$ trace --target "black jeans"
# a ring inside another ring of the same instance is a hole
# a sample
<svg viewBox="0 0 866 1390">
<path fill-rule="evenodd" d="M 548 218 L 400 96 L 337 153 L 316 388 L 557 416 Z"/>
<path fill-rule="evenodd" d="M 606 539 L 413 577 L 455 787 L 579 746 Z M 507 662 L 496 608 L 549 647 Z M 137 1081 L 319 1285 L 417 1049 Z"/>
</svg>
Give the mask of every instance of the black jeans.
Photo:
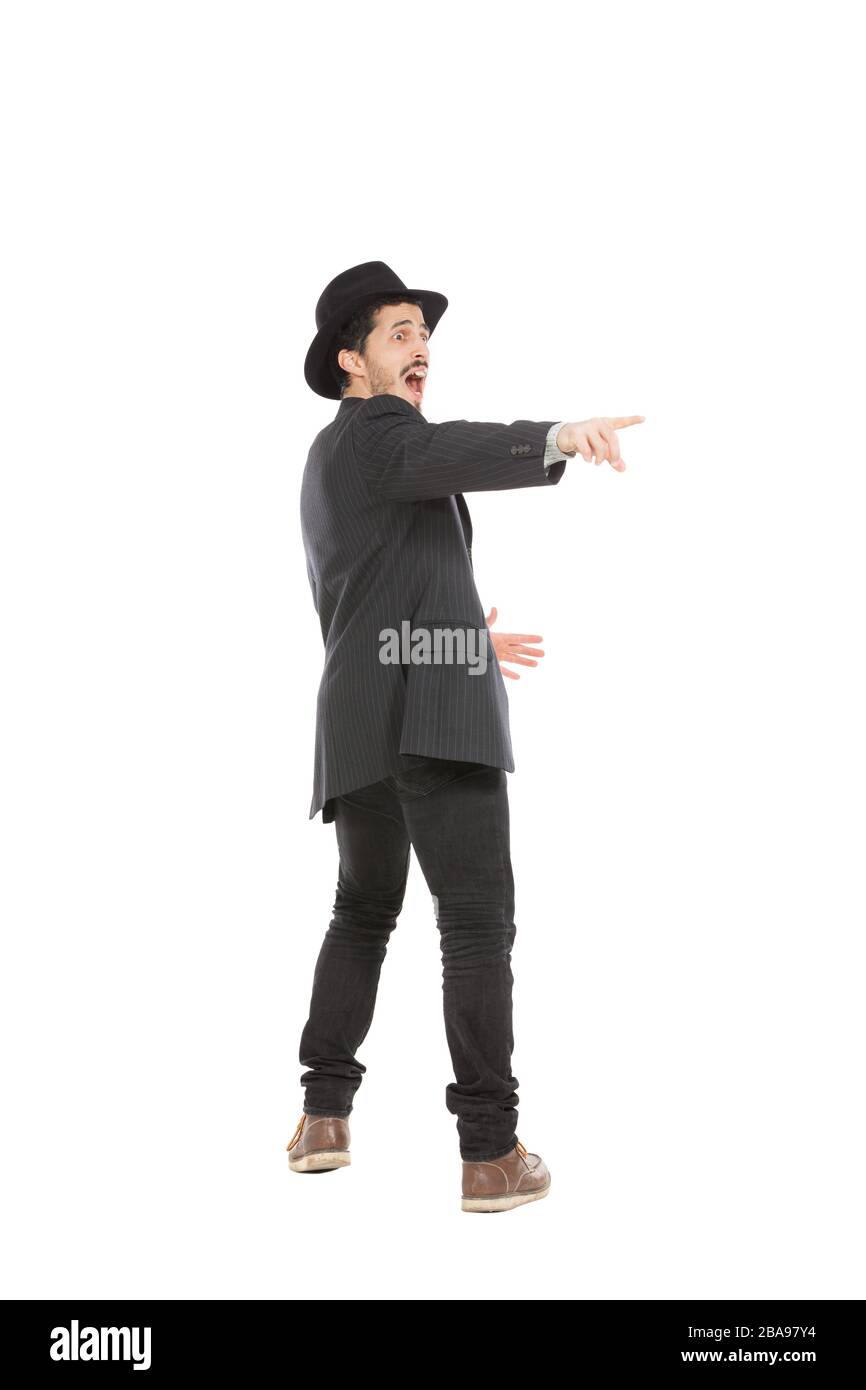
<svg viewBox="0 0 866 1390">
<path fill-rule="evenodd" d="M 517 1081 L 510 1068 L 513 1048 L 511 951 L 514 939 L 514 887 L 510 855 L 509 816 L 505 770 L 482 764 L 406 755 L 405 771 L 335 799 L 335 827 L 339 850 L 339 874 L 333 914 L 316 963 L 309 1015 L 299 1043 L 305 1113 L 348 1116 L 366 1068 L 355 1055 L 371 1025 L 382 963 L 403 902 L 411 851 L 413 846 L 433 900 L 442 953 L 444 1022 L 455 1078 L 445 1089 L 446 1108 L 455 1115 L 461 1158 L 476 1161 L 496 1158 L 516 1147 Z M 423 1047 L 423 1039 L 412 1038 L 409 1046 Z"/>
</svg>

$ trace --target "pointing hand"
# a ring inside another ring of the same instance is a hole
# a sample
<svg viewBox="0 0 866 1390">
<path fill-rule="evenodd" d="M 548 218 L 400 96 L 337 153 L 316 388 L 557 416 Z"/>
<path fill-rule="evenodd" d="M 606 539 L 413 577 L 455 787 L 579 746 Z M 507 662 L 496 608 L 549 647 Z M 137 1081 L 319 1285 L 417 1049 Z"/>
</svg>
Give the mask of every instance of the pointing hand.
<svg viewBox="0 0 866 1390">
<path fill-rule="evenodd" d="M 579 453 L 587 462 L 594 458 L 596 465 L 606 460 L 618 471 L 625 471 L 625 460 L 621 457 L 616 430 L 643 422 L 646 417 L 634 415 L 627 417 L 598 417 L 582 422 L 570 422 L 563 425 L 556 436 L 556 445 L 564 453 L 572 455 Z"/>
</svg>

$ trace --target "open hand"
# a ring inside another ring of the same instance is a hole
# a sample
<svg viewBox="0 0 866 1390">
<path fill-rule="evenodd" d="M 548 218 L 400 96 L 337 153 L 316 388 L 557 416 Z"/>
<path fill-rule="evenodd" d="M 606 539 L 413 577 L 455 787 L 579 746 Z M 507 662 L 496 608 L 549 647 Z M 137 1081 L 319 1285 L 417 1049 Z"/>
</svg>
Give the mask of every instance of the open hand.
<svg viewBox="0 0 866 1390">
<path fill-rule="evenodd" d="M 490 633 L 493 647 L 503 675 L 516 679 L 520 678 L 519 673 L 510 670 L 503 665 L 503 661 L 531 666 L 535 666 L 539 663 L 532 657 L 543 657 L 544 650 L 527 644 L 543 641 L 541 635 L 520 633 Z M 493 607 L 485 620 L 489 628 L 497 616 L 497 609 Z"/>
</svg>

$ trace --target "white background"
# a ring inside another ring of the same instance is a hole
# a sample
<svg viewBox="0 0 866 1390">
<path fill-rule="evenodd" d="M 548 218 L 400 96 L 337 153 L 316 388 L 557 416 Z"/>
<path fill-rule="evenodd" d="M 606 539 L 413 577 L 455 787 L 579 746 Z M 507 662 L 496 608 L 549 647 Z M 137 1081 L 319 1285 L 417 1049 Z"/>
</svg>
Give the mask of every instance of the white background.
<svg viewBox="0 0 866 1390">
<path fill-rule="evenodd" d="M 7 1298 L 664 1299 L 863 1298 L 863 354 L 862 85 L 848 5 L 332 5 L 150 3 L 5 4 L 2 14 L 2 435 L 3 1293 Z M 371 258 L 451 301 L 432 339 L 425 417 L 506 420 L 642 413 L 647 421 L 620 434 L 626 473 L 573 460 L 558 487 L 470 495 L 478 592 L 501 629 L 542 633 L 545 658 L 508 687 L 517 770 L 509 779 L 516 892 L 515 1025 L 520 1137 L 552 1170 L 550 1197 L 489 1222 L 462 1214 L 436 923 L 417 860 L 384 972 L 352 1121 L 353 1167 L 316 1179 L 288 1173 L 285 1148 L 302 1110 L 297 1047 L 337 878 L 334 828 L 308 819 L 321 638 L 305 571 L 297 489 L 311 439 L 337 409 L 307 388 L 302 371 L 319 293 L 336 273 Z"/>
</svg>

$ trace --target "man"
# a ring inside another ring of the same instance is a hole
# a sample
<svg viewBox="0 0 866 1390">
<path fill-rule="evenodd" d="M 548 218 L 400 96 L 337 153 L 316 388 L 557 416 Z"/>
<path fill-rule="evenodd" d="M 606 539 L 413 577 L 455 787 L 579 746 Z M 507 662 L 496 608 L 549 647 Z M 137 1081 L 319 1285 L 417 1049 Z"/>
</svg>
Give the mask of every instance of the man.
<svg viewBox="0 0 866 1390">
<path fill-rule="evenodd" d="M 345 271 L 326 287 L 316 308 L 317 333 L 306 356 L 305 378 L 317 394 L 341 401 L 335 419 L 314 438 L 301 487 L 301 522 L 310 583 L 325 645 L 324 667 L 318 693 L 311 815 L 335 824 L 340 865 L 333 914 L 315 968 L 309 1015 L 300 1040 L 304 1110 L 287 1148 L 292 1172 L 326 1171 L 350 1164 L 348 1116 L 365 1070 L 356 1053 L 372 1022 L 382 962 L 403 901 L 412 847 L 433 898 L 442 952 L 445 1031 L 456 1077 L 445 1091 L 446 1107 L 455 1116 L 463 1168 L 462 1210 L 504 1211 L 548 1195 L 550 1170 L 516 1138 L 518 1080 L 512 1075 L 512 949 L 515 933 L 506 772 L 514 769 L 504 682 L 498 656 L 535 664 L 521 633 L 494 645 L 475 586 L 471 556 L 472 524 L 463 493 L 558 484 L 567 458 L 577 454 L 624 469 L 615 430 L 644 418 L 498 423 L 455 421 L 430 425 L 422 413 L 432 334 L 449 301 L 439 293 L 408 288 L 384 262 L 368 262 Z M 410 1055 L 424 1045 L 412 1032 L 400 1042 Z"/>
</svg>

